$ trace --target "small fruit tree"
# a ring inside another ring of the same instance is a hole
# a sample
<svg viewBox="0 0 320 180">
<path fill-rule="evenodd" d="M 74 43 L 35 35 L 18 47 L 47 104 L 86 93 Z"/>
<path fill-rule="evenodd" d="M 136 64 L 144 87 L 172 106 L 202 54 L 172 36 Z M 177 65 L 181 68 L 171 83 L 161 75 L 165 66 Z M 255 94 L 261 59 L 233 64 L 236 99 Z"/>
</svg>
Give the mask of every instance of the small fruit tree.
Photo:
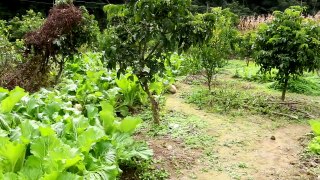
<svg viewBox="0 0 320 180">
<path fill-rule="evenodd" d="M 177 50 L 183 51 L 189 48 L 191 44 L 201 41 L 207 32 L 205 28 L 198 28 L 197 24 L 203 23 L 195 20 L 189 9 L 191 6 L 191 0 L 141 0 L 139 1 L 131 1 L 121 5 L 108 5 L 104 7 L 108 19 L 109 25 L 104 34 L 104 38 L 102 47 L 105 52 L 105 58 L 108 64 L 108 68 L 113 69 L 117 69 L 118 75 L 125 73 L 130 66 L 134 75 L 138 77 L 139 82 L 143 89 L 147 94 L 151 103 L 154 122 L 160 124 L 159 109 L 159 105 L 150 91 L 150 83 L 154 81 L 157 75 L 161 76 L 165 69 L 165 60 L 169 54 Z"/>
<path fill-rule="evenodd" d="M 271 22 L 263 25 L 259 28 L 255 44 L 255 48 L 257 52 L 255 60 L 257 64 L 261 66 L 261 71 L 265 73 L 269 72 L 273 69 L 278 69 L 277 77 L 278 83 L 282 85 L 282 100 L 285 100 L 285 96 L 287 89 L 289 79 L 302 75 L 306 71 L 313 71 L 320 67 L 320 26 L 310 19 L 306 19 L 302 17 L 303 8 L 298 6 L 294 6 L 287 9 L 283 12 L 277 11 L 274 12 L 274 20 Z"/>
<path fill-rule="evenodd" d="M 204 70 L 205 77 L 206 77 L 209 90 L 211 90 L 213 76 L 217 73 L 218 69 L 226 64 L 226 59 L 231 52 L 232 48 L 232 43 L 236 36 L 237 36 L 237 32 L 235 27 L 235 23 L 236 15 L 232 13 L 229 9 L 213 8 L 209 14 L 213 16 L 211 16 L 213 24 L 212 33 L 207 36 L 208 41 L 206 43 L 202 43 L 197 46 L 191 50 L 191 54 L 201 66 Z M 200 18 L 206 17 L 203 15 L 208 15 L 208 13 L 199 15 L 195 17 Z"/>
</svg>

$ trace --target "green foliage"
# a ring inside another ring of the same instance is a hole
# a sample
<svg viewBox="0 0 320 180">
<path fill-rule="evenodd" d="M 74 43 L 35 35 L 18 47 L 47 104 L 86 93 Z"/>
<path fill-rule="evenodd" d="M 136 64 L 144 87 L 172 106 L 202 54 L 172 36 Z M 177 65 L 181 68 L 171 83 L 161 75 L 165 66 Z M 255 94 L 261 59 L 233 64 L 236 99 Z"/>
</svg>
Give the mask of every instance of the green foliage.
<svg viewBox="0 0 320 180">
<path fill-rule="evenodd" d="M 245 32 L 239 35 L 239 38 L 237 44 L 237 50 L 236 50 L 238 54 L 239 54 L 241 58 L 252 58 L 252 57 L 254 53 L 254 45 L 256 37 L 256 35 L 257 35 L 255 31 L 254 31 Z"/>
<path fill-rule="evenodd" d="M 10 35 L 10 30 L 11 26 L 8 26 L 8 24 L 6 21 L 0 20 L 0 76 L 2 76 L 5 71 L 13 66 L 13 63 L 20 62 L 22 58 L 18 48 L 17 49 L 17 44 L 22 43 L 19 41 L 18 40 L 16 44 L 12 42 L 9 41 Z"/>
<path fill-rule="evenodd" d="M 299 77 L 299 78 L 290 79 L 289 81 L 288 90 L 290 92 L 301 94 L 309 95 L 314 96 L 319 96 L 320 94 L 320 89 L 319 80 L 315 79 L 307 78 L 303 77 Z M 278 89 L 282 89 L 282 86 L 277 83 L 275 83 L 271 85 L 271 88 Z"/>
<path fill-rule="evenodd" d="M 8 93 L 7 97 L 2 100 L 0 104 L 0 113 L 10 113 L 15 105 L 21 100 L 21 98 L 28 94 L 24 92 L 24 90 L 18 87 L 16 87 L 16 88 Z"/>
<path fill-rule="evenodd" d="M 165 54 L 170 53 L 182 44 L 184 39 L 183 38 L 185 32 L 180 32 L 183 25 L 188 22 L 189 13 L 188 8 L 190 1 L 185 1 L 173 0 L 171 1 L 155 0 L 153 1 L 139 1 L 137 4 L 129 3 L 124 6 L 108 5 L 104 8 L 108 15 L 110 27 L 105 34 L 105 54 L 108 59 L 109 68 L 116 68 L 116 63 L 120 67 L 118 71 L 119 73 L 125 73 L 127 67 L 133 68 L 133 73 L 142 81 L 154 81 L 155 75 L 165 70 L 164 65 L 166 57 Z"/>
<path fill-rule="evenodd" d="M 229 86 L 223 86 L 225 87 L 220 87 L 213 90 L 211 92 L 207 90 L 198 90 L 186 95 L 185 94 L 186 102 L 196 104 L 199 108 L 204 109 L 210 112 L 215 112 L 240 115 L 245 112 L 247 113 L 267 115 L 271 117 L 279 117 L 281 116 L 292 119 L 309 119 L 310 117 L 307 112 L 314 114 L 316 114 L 319 107 L 315 106 L 313 102 L 308 103 L 306 102 L 301 102 L 301 105 L 292 106 L 289 104 L 283 104 L 278 102 L 275 97 L 264 93 L 247 92 L 243 92 L 236 88 L 233 88 Z"/>
<path fill-rule="evenodd" d="M 315 136 L 311 141 L 309 144 L 309 147 L 310 151 L 316 154 L 320 154 L 320 122 L 316 120 L 310 120 L 309 122 L 313 131 L 315 135 Z"/>
<path fill-rule="evenodd" d="M 229 73 L 233 74 L 232 78 L 240 78 L 248 81 L 252 81 L 262 83 L 273 82 L 275 79 L 276 70 L 272 70 L 271 73 L 261 73 L 260 69 L 261 68 L 254 63 L 251 63 L 245 62 L 242 60 L 229 60 L 227 64 L 224 68 L 221 69 L 222 73 Z"/>
<path fill-rule="evenodd" d="M 136 2 L 129 2 L 123 5 L 108 5 L 103 8 L 107 14 L 109 24 L 109 28 L 104 33 L 103 42 L 101 46 L 105 53 L 105 59 L 107 60 L 108 68 L 117 70 L 118 76 L 125 74 L 128 68 L 132 68 L 133 75 L 137 77 L 140 84 L 148 96 L 153 110 L 154 119 L 155 123 L 159 123 L 159 107 L 158 103 L 150 90 L 151 82 L 155 81 L 157 77 L 162 76 L 165 69 L 166 60 L 172 52 L 178 50 L 182 51 L 188 49 L 193 43 L 200 42 L 206 37 L 206 33 L 212 34 L 208 29 L 206 24 L 193 17 L 189 10 L 191 4 L 190 0 L 143 0 Z M 204 20 L 210 20 L 210 15 L 206 15 Z"/>
<path fill-rule="evenodd" d="M 66 79 L 53 90 L 43 89 L 36 93 L 28 96 L 21 87 L 11 91 L 1 88 L 0 89 L 0 177 L 12 179 L 103 179 L 116 179 L 122 172 L 120 168 L 122 164 L 133 163 L 137 160 L 143 162 L 149 160 L 152 155 L 152 151 L 148 149 L 145 143 L 137 143 L 131 136 L 141 122 L 140 118 L 131 117 L 117 118 L 116 113 L 124 98 L 116 84 L 116 73 L 112 73 L 104 69 L 100 59 L 100 55 L 96 53 L 89 53 L 82 56 L 75 56 L 74 62 L 67 64 Z"/>
<path fill-rule="evenodd" d="M 202 69 L 204 69 L 209 89 L 211 89 L 211 84 L 213 76 L 217 73 L 217 69 L 223 67 L 226 63 L 226 59 L 231 52 L 232 48 L 232 39 L 236 36 L 236 32 L 234 24 L 235 15 L 228 10 L 230 9 L 213 8 L 211 13 L 214 15 L 209 17 L 211 17 L 214 23 L 211 35 L 208 33 L 208 41 L 202 44 L 191 50 L 190 54 L 192 55 L 194 60 L 196 58 L 194 66 L 200 65 Z M 201 15 L 200 18 L 207 18 Z"/>
<path fill-rule="evenodd" d="M 54 1 L 56 5 L 65 4 L 69 4 L 73 3 L 73 0 L 54 0 Z"/>
<path fill-rule="evenodd" d="M 87 53 L 82 55 L 76 56 L 74 58 L 71 62 L 67 64 L 66 69 L 66 75 L 69 80 L 62 82 L 61 87 L 64 86 L 63 91 L 71 92 L 75 93 L 75 96 L 81 105 L 92 104 L 99 104 L 99 101 L 106 100 L 114 107 L 116 112 L 121 114 L 123 116 L 127 116 L 130 112 L 134 112 L 139 105 L 145 105 L 147 100 L 146 93 L 142 89 L 138 82 L 136 76 L 132 79 L 128 78 L 132 75 L 130 70 L 126 71 L 129 72 L 117 79 L 115 72 L 109 71 L 105 69 L 101 60 L 101 54 L 97 53 Z"/>
<path fill-rule="evenodd" d="M 257 53 L 255 61 L 260 66 L 262 72 L 269 72 L 273 69 L 278 69 L 277 75 L 278 83 L 283 85 L 283 89 L 282 100 L 284 100 L 289 78 L 302 75 L 306 71 L 312 71 L 317 69 L 320 65 L 319 59 L 320 41 L 320 26 L 311 20 L 306 20 L 301 16 L 303 9 L 297 6 L 294 6 L 282 12 L 278 11 L 274 12 L 275 19 L 271 22 L 261 26 L 258 32 L 255 44 L 255 46 Z"/>
<path fill-rule="evenodd" d="M 104 177 L 107 179 L 114 179 L 120 172 L 119 167 L 119 163 L 130 161 L 134 158 L 148 159 L 153 153 L 146 148 L 144 144 L 138 144 L 133 141 L 128 133 L 132 133 L 141 120 L 134 118 L 126 118 L 122 121 L 117 120 L 109 121 L 109 118 L 114 118 L 112 114 L 108 116 L 101 116 L 104 109 L 100 112 L 100 119 L 98 110 L 90 117 L 86 117 L 84 113 L 70 107 L 66 108 L 64 103 L 59 113 L 63 113 L 64 117 L 57 114 L 49 116 L 49 121 L 41 118 L 42 122 L 38 121 L 28 120 L 31 116 L 27 113 L 33 110 L 29 109 L 24 109 L 22 104 L 16 116 L 20 116 L 22 120 L 16 127 L 11 125 L 10 130 L 14 133 L 10 135 L 9 131 L 1 136 L 0 143 L 1 144 L 0 155 L 1 162 L 0 166 L 4 176 L 13 173 L 17 173 L 16 176 L 20 178 L 33 173 L 37 169 L 37 177 L 44 178 L 48 176 L 56 177 L 65 176 L 67 172 L 71 177 L 82 176 L 89 179 L 95 177 Z M 38 112 L 44 117 L 46 108 L 41 108 L 39 104 L 28 108 L 38 108 Z M 31 97 L 25 99 L 27 105 L 36 99 Z M 97 121 L 90 123 L 90 119 L 96 119 Z M 105 122 L 109 123 L 107 128 Z M 25 148 L 30 145 L 30 149 Z M 11 154 L 6 151 L 10 150 Z"/>
<path fill-rule="evenodd" d="M 23 36 L 28 32 L 33 31 L 39 28 L 43 25 L 44 21 L 44 18 L 42 14 L 38 12 L 38 13 L 33 10 L 28 10 L 25 15 L 23 15 L 20 17 L 15 17 L 8 22 L 8 24 L 10 27 L 10 32 L 9 30 L 10 36 L 10 41 L 14 41 L 17 39 L 23 39 Z"/>
</svg>

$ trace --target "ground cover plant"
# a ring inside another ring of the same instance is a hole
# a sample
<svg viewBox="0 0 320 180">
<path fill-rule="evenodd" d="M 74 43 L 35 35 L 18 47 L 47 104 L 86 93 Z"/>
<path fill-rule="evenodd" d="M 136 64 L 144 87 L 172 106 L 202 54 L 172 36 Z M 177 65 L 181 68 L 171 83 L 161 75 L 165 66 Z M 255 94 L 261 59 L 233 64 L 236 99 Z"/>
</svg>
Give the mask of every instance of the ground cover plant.
<svg viewBox="0 0 320 180">
<path fill-rule="evenodd" d="M 1 89 L 1 114 L 0 118 L 1 126 L 1 142 L 2 146 L 1 153 L 1 177 L 12 179 L 23 178 L 27 179 L 42 178 L 60 179 L 69 178 L 77 179 L 82 177 L 85 179 L 113 179 L 121 174 L 120 165 L 128 163 L 134 159 L 147 160 L 152 156 L 152 151 L 148 149 L 144 143 L 136 143 L 130 136 L 136 127 L 141 121 L 140 119 L 127 116 L 122 120 L 116 117 L 115 108 L 124 101 L 118 99 L 125 96 L 120 95 L 121 89 L 112 89 L 112 78 L 108 81 L 100 81 L 99 83 L 104 90 L 108 90 L 106 86 L 110 85 L 110 91 L 103 93 L 96 86 L 99 79 L 103 79 L 103 77 L 97 75 L 102 72 L 97 71 L 95 75 L 85 67 L 80 67 L 76 72 L 72 63 L 68 67 L 69 79 L 64 80 L 68 85 L 63 83 L 53 91 L 43 89 L 35 94 L 29 95 L 21 88 L 17 88 L 11 91 L 5 89 Z M 92 54 L 82 58 L 90 64 L 98 69 L 99 56 Z M 79 77 L 84 72 L 87 76 L 86 81 L 82 81 Z M 77 81 L 77 85 L 72 83 L 72 78 Z M 13 154 L 7 154 L 8 149 Z M 97 100 L 103 96 L 103 100 Z M 91 79 L 94 77 L 99 77 L 96 79 Z M 88 99 L 83 99 L 83 97 L 88 97 Z M 69 71 L 73 71 L 72 75 Z M 117 92 L 119 94 L 116 99 Z"/>
<path fill-rule="evenodd" d="M 56 1 L 50 12 L 39 13 L 31 10 L 12 19 L 0 20 L 0 86 L 0 112 L 0 179 L 53 179 L 100 179 L 104 180 L 173 179 L 316 179 L 319 175 L 319 129 L 320 107 L 318 65 L 318 40 L 319 23 L 316 18 L 302 15 L 303 7 L 292 7 L 282 12 L 276 11 L 265 25 L 258 19 L 253 19 L 254 26 L 249 25 L 251 17 L 239 19 L 233 12 L 239 13 L 244 6 L 236 2 L 222 7 L 211 8 L 208 2 L 205 8 L 193 5 L 201 2 L 177 0 L 128 1 L 116 4 L 98 3 L 105 12 L 102 25 L 85 8 L 74 5 L 72 0 Z M 277 98 L 285 94 L 286 101 Z M 283 93 L 285 83 L 287 90 Z"/>
</svg>

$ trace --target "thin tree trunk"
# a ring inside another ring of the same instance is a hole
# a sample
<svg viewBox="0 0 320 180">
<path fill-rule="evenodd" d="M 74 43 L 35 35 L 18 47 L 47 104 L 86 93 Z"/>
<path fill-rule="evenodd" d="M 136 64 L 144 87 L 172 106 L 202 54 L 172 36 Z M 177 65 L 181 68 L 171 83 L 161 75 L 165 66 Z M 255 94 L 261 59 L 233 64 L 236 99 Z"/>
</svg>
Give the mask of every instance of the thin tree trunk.
<svg viewBox="0 0 320 180">
<path fill-rule="evenodd" d="M 59 71 L 55 79 L 55 83 L 56 85 L 61 77 L 64 67 L 64 62 L 63 59 L 60 63 L 59 61 Z"/>
<path fill-rule="evenodd" d="M 156 101 L 154 97 L 151 93 L 147 82 L 144 82 L 143 84 L 143 88 L 144 90 L 147 94 L 151 104 L 151 108 L 153 116 L 154 123 L 158 125 L 160 124 L 160 117 L 159 112 L 160 110 L 158 102 Z"/>
<path fill-rule="evenodd" d="M 210 93 L 211 91 L 211 86 L 212 78 L 208 77 L 208 86 Z"/>
<path fill-rule="evenodd" d="M 285 81 L 283 85 L 282 93 L 282 97 L 281 98 L 283 102 L 285 99 L 285 97 L 288 85 L 289 76 L 287 74 L 285 77 Z"/>
</svg>

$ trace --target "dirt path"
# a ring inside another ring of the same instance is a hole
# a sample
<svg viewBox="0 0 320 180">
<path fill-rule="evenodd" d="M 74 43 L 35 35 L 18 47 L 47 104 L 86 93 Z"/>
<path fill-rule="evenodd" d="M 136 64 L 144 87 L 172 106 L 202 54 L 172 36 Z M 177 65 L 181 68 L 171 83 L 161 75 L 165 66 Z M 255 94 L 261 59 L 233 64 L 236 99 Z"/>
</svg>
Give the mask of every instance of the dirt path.
<svg viewBox="0 0 320 180">
<path fill-rule="evenodd" d="M 261 180 L 274 179 L 309 179 L 301 173 L 297 165 L 299 158 L 298 154 L 303 150 L 299 143 L 299 138 L 303 137 L 306 133 L 310 132 L 310 128 L 306 125 L 294 124 L 286 124 L 279 128 L 272 121 L 260 116 L 243 116 L 234 118 L 212 113 L 207 113 L 201 110 L 197 110 L 195 106 L 186 103 L 180 97 L 182 92 L 187 92 L 191 90 L 190 85 L 180 84 L 178 87 L 179 89 L 177 94 L 167 96 L 166 107 L 169 110 L 173 110 L 201 118 L 209 124 L 208 133 L 216 137 L 217 141 L 212 148 L 212 152 L 217 158 L 213 165 L 204 172 L 200 171 L 207 166 L 199 162 L 195 164 L 194 170 L 188 170 L 182 174 L 189 174 L 178 179 L 190 179 L 190 173 L 194 174 L 194 178 L 204 180 L 250 179 L 257 179 Z M 271 136 L 275 136 L 275 140 L 270 139 Z"/>
</svg>

